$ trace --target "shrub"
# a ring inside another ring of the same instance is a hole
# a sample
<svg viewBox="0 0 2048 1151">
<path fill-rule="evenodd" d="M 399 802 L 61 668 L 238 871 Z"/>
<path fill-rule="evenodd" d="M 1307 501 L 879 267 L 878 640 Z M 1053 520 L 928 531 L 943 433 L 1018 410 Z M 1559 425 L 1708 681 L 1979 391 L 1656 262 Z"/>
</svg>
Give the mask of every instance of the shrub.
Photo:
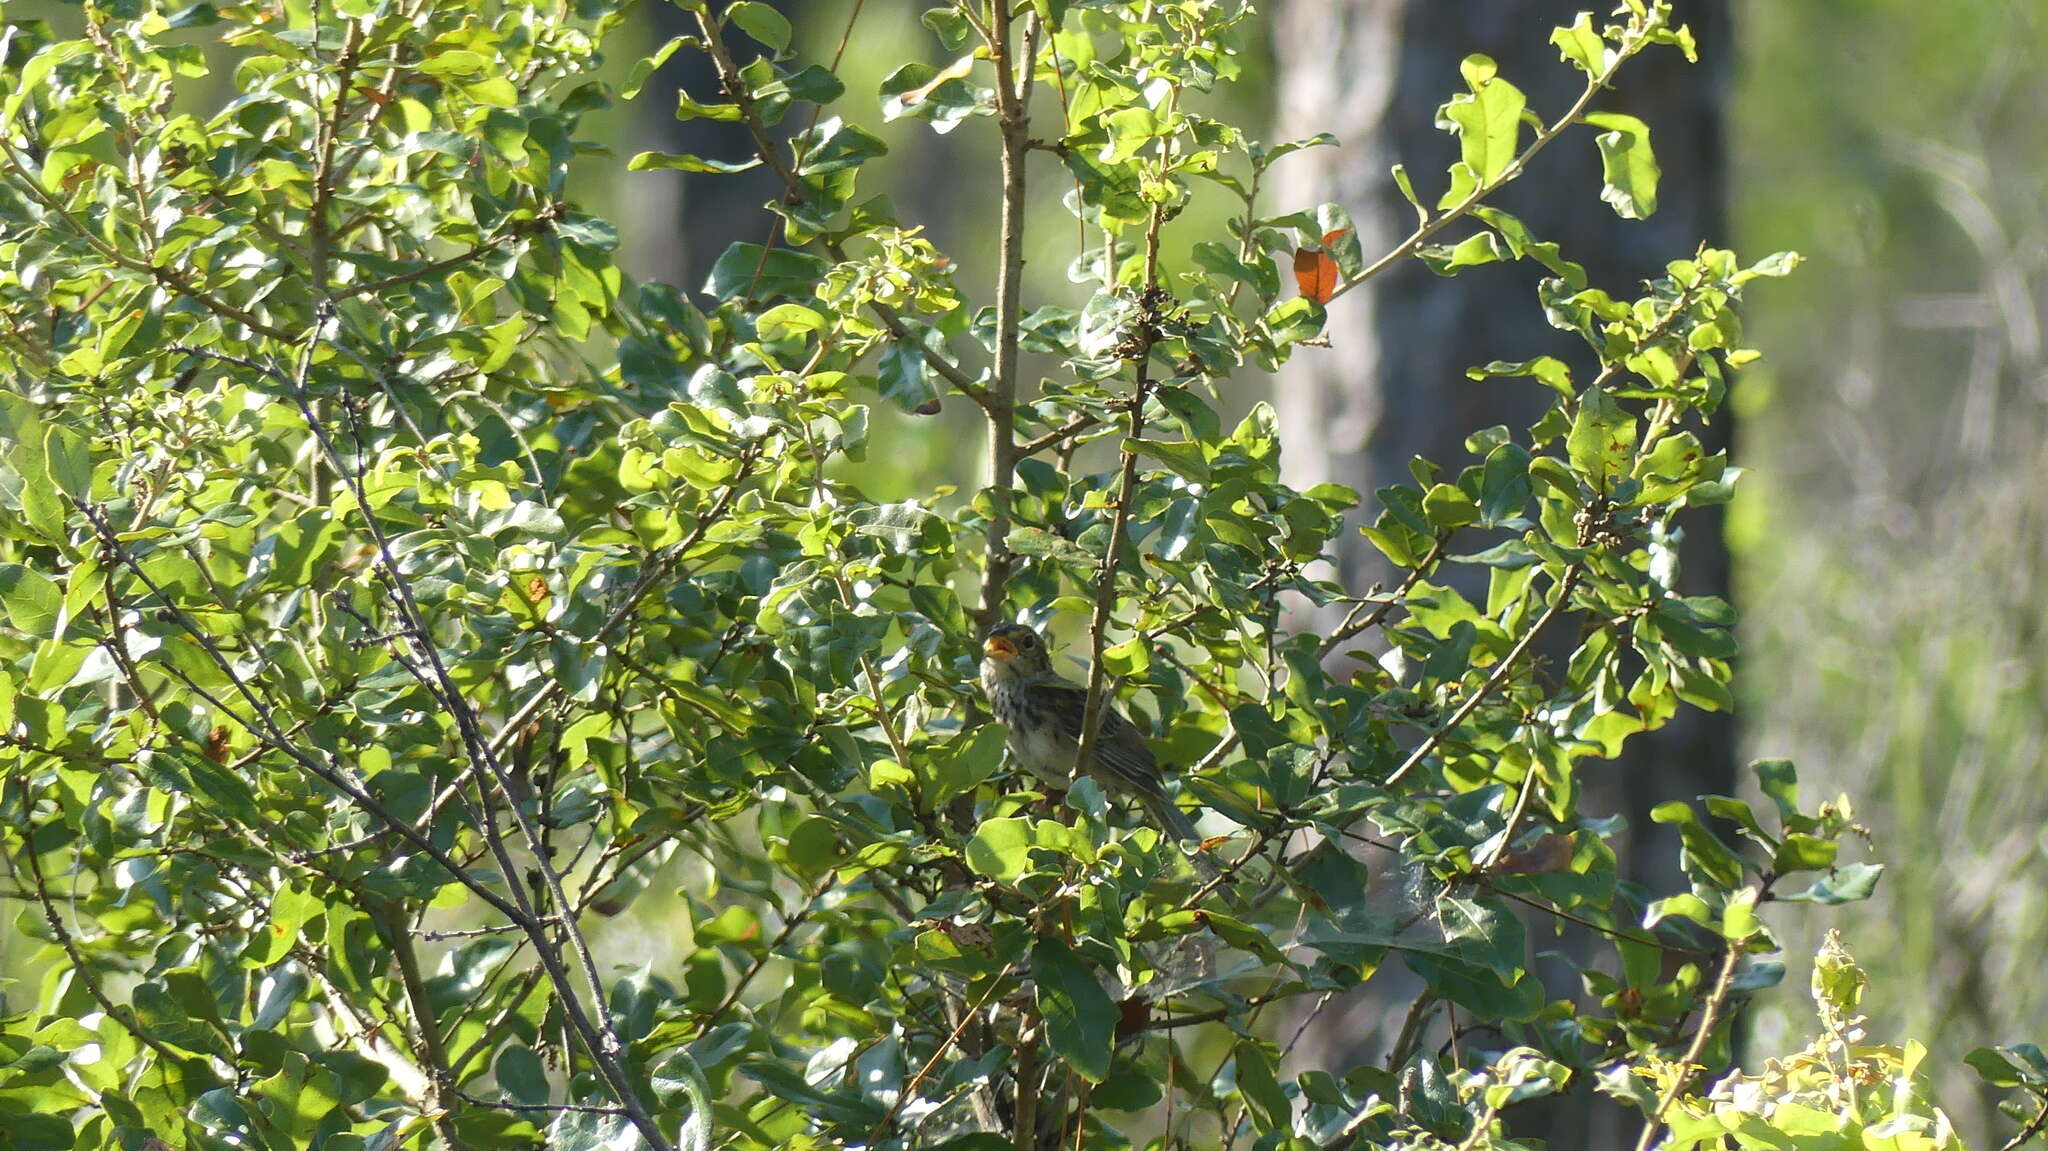
<svg viewBox="0 0 2048 1151">
<path fill-rule="evenodd" d="M 1556 32 L 1586 97 L 1544 119 L 1480 56 L 1442 112 L 1463 156 L 1396 250 L 1368 254 L 1335 204 L 1266 215 L 1261 178 L 1311 140 L 1264 146 L 1204 112 L 1237 75 L 1243 5 L 1183 0 L 955 4 L 924 17 L 953 64 L 906 63 L 882 85 L 881 116 L 998 135 L 1000 171 L 962 173 L 1001 198 L 995 304 L 972 303 L 945 253 L 856 183 L 886 140 L 827 108 L 863 109 L 767 4 L 682 2 L 700 28 L 630 71 L 628 91 L 673 51 L 708 52 L 723 83 L 679 112 L 744 125 L 760 153 L 745 161 L 646 153 L 627 167 L 705 172 L 767 165 L 782 186 L 777 235 L 732 245 L 698 293 L 623 276 L 615 228 L 578 210 L 567 174 L 596 148 L 579 122 L 616 94 L 591 76 L 616 6 L 376 0 L 167 8 L 125 0 L 73 14 L 76 36 L 28 19 L 7 26 L 0 122 L 0 442 L 4 837 L 53 965 L 35 1010 L 0 1022 L 0 1120 L 10 1147 L 133 1147 L 1119 1146 L 1118 1121 L 1173 1139 L 1270 1147 L 1500 1145 L 1504 1110 L 1591 1073 L 1661 1126 L 1696 1121 L 1696 1063 L 1723 1063 L 1735 998 L 1777 978 L 1762 903 L 1859 899 L 1878 869 L 1837 859 L 1848 808 L 1803 806 L 1789 764 L 1756 765 L 1771 824 L 1731 797 L 1657 809 L 1683 829 L 1689 892 L 1649 894 L 1616 880 L 1610 822 L 1576 809 L 1575 774 L 1684 706 L 1727 706 L 1729 607 L 1680 593 L 1671 545 L 1684 509 L 1727 498 L 1735 473 L 1688 430 L 1714 414 L 1743 351 L 1734 306 L 1747 282 L 1793 266 L 1703 249 L 1618 297 L 1486 199 L 1553 141 L 1602 164 L 1616 211 L 1652 211 L 1657 171 L 1643 123 L 1596 107 L 1607 79 L 1642 53 L 1691 54 L 1666 5 L 1634 1 Z M 1225 427 L 1223 381 L 1322 342 L 1327 302 L 1409 257 L 1444 271 L 1513 258 L 1547 268 L 1540 306 L 1600 357 L 1591 380 L 1548 358 L 1474 369 L 1551 389 L 1552 408 L 1532 429 L 1475 431 L 1469 467 L 1421 462 L 1363 529 L 1404 575 L 1392 589 L 1343 589 L 1313 574 L 1358 495 L 1282 484 L 1270 409 Z M 1010 774 L 973 682 L 985 627 L 1021 617 L 1086 654 L 1084 762 L 1111 706 L 1134 714 L 1214 837 L 1190 846 L 1131 823 L 1086 770 L 1058 797 Z M 987 475 L 882 499 L 846 477 L 869 449 L 870 402 L 918 413 L 967 402 L 987 417 Z M 1422 980 L 1401 1043 L 1378 1064 L 1293 1071 L 1263 1023 L 1315 1012 L 1397 962 Z M 671 912 L 689 923 L 680 967 L 618 971 L 588 941 L 593 922 L 649 903 L 694 856 Z M 1050 179 L 1082 222 L 1070 299 L 1024 300 L 1024 195 Z M 1604 941 L 1567 994 L 1532 973 L 1531 932 L 1555 923 Z M 1174 220 L 1198 196 L 1236 204 L 1227 232 L 1194 235 Z M 1302 600 L 1346 613 L 1329 635 L 1289 631 L 1285 609 Z M 1411 891 L 1406 912 L 1367 896 L 1376 871 Z M 1487 572 L 1483 605 L 1443 581 L 1458 566 Z"/>
</svg>

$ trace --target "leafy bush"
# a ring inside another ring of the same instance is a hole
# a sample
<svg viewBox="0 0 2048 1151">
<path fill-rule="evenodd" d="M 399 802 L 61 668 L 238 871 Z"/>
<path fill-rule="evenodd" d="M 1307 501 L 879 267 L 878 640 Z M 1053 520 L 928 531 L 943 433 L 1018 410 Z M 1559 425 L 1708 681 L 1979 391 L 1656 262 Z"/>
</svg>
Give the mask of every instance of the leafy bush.
<svg viewBox="0 0 2048 1151">
<path fill-rule="evenodd" d="M 1657 895 L 1617 881 L 1609 822 L 1576 809 L 1576 774 L 1685 706 L 1726 707 L 1731 611 L 1676 589 L 1677 516 L 1728 495 L 1734 472 L 1687 429 L 1714 414 L 1744 353 L 1734 305 L 1748 281 L 1792 267 L 1704 249 L 1619 298 L 1485 199 L 1583 123 L 1617 212 L 1653 211 L 1657 170 L 1642 123 L 1595 107 L 1608 78 L 1643 52 L 1692 53 L 1666 5 L 1634 1 L 1556 33 L 1586 95 L 1546 120 L 1481 56 L 1442 113 L 1463 154 L 1396 250 L 1369 258 L 1337 205 L 1264 215 L 1263 175 L 1310 140 L 1264 147 L 1204 112 L 1236 74 L 1242 5 L 1183 0 L 955 4 L 925 14 L 951 65 L 905 64 L 882 85 L 882 118 L 994 125 L 1002 219 L 995 304 L 971 303 L 948 256 L 856 183 L 885 138 L 825 110 L 845 96 L 831 69 L 795 58 L 789 24 L 767 4 L 684 2 L 700 29 L 631 70 L 627 90 L 675 50 L 708 52 L 723 84 L 678 111 L 744 125 L 760 149 L 750 161 L 647 153 L 631 169 L 770 169 L 782 185 L 777 235 L 733 244 L 698 295 L 622 275 L 613 226 L 579 211 L 565 182 L 609 87 L 590 78 L 614 6 L 378 0 L 162 10 L 129 0 L 85 8 L 75 37 L 30 20 L 8 25 L 0 119 L 0 350 L 15 388 L 0 402 L 5 839 L 54 965 L 36 1010 L 0 1023 L 0 1120 L 10 1147 L 220 1147 L 1123 1146 L 1122 1122 L 1173 1140 L 1275 1147 L 1501 1145 L 1505 1109 L 1590 1074 L 1649 1115 L 1643 1142 L 1693 1113 L 1694 1063 L 1724 1061 L 1734 998 L 1778 977 L 1761 903 L 1860 899 L 1878 870 L 1838 860 L 1847 806 L 1803 807 L 1789 764 L 1756 765 L 1772 825 L 1732 797 L 1657 809 L 1683 832 L 1690 891 Z M 1548 269 L 1539 305 L 1600 357 L 1589 381 L 1549 358 L 1475 369 L 1549 387 L 1553 406 L 1532 429 L 1476 431 L 1467 467 L 1421 462 L 1363 530 L 1406 575 L 1390 590 L 1342 589 L 1312 574 L 1358 496 L 1282 485 L 1270 409 L 1225 429 L 1217 395 L 1228 375 L 1324 342 L 1324 303 L 1408 257 L 1442 270 L 1526 258 Z M 985 627 L 1020 617 L 1087 652 L 1085 762 L 1112 704 L 1136 715 L 1204 815 L 1206 873 L 1083 774 L 1058 798 L 1011 776 L 972 682 Z M 853 483 L 877 400 L 916 414 L 964 400 L 987 416 L 989 474 L 954 488 L 880 500 Z M 1263 1025 L 1285 1008 L 1307 1018 L 1394 962 L 1422 980 L 1401 1041 L 1379 1064 L 1295 1071 Z M 615 971 L 587 938 L 690 859 L 680 970 Z M 1023 300 L 1024 191 L 1039 179 L 1067 187 L 1082 229 L 1071 300 Z M 1557 992 L 1533 972 L 1531 925 L 1592 933 L 1605 951 Z M 1196 196 L 1237 202 L 1227 235 L 1186 235 L 1174 220 Z M 1348 613 L 1330 635 L 1290 632 L 1285 611 L 1302 600 Z M 1486 572 L 1484 605 L 1446 581 L 1460 566 Z"/>
</svg>

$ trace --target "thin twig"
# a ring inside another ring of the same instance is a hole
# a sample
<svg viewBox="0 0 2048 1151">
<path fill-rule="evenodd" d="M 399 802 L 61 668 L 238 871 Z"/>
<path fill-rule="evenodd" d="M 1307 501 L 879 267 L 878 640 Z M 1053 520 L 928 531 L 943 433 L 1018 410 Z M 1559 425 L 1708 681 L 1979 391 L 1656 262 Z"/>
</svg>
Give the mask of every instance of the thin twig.
<svg viewBox="0 0 2048 1151">
<path fill-rule="evenodd" d="M 24 831 L 22 855 L 27 861 L 37 900 L 53 936 L 66 954 L 71 969 L 88 993 L 106 1014 L 162 1059 L 175 1066 L 183 1063 L 187 1057 L 174 1051 L 143 1028 L 133 1014 L 117 1008 L 101 986 L 57 910 L 55 900 L 51 897 L 34 840 L 34 829 L 31 823 Z M 24 800 L 24 811 L 29 806 Z"/>
<path fill-rule="evenodd" d="M 1095 750 L 1108 708 L 1104 690 L 1106 635 L 1116 599 L 1116 579 L 1130 511 L 1135 501 L 1138 457 L 1137 446 L 1145 426 L 1145 404 L 1150 391 L 1151 350 L 1157 335 L 1157 313 L 1163 293 L 1158 284 L 1159 235 L 1165 215 L 1163 206 L 1154 204 L 1147 223 L 1138 311 L 1131 358 L 1135 360 L 1134 380 L 1128 402 L 1126 438 L 1113 514 L 1096 584 L 1090 629 L 1091 655 L 1083 722 L 1073 768 L 1077 777 L 1086 775 L 1093 763 Z"/>
<path fill-rule="evenodd" d="M 1005 977 L 998 977 L 990 980 L 989 986 L 972 1008 L 963 1013 L 958 1023 L 921 1067 L 903 1087 L 895 1100 L 876 1124 L 867 1141 L 871 1147 L 887 1129 L 901 1108 L 915 1096 L 918 1087 L 933 1071 L 944 1056 L 961 1037 L 993 995 L 1004 985 Z"/>
<path fill-rule="evenodd" d="M 2040 1099 L 2041 1106 L 2034 1118 L 2011 1139 L 2001 1146 L 2000 1151 L 2017 1151 L 2048 1126 L 2048 1098 Z"/>
<path fill-rule="evenodd" d="M 420 967 L 413 938 L 403 917 L 396 908 L 381 905 L 373 914 L 373 921 L 380 925 L 399 973 L 401 986 L 410 1008 L 429 1076 L 428 1101 L 432 1125 L 436 1134 L 451 1151 L 461 1151 L 466 1145 L 458 1138 L 453 1116 L 445 1097 L 456 1089 L 447 1050 Z"/>
<path fill-rule="evenodd" d="M 1648 33 L 1654 30 L 1656 17 L 1652 17 L 1635 39 L 1625 39 L 1615 52 L 1615 57 L 1600 74 L 1589 79 L 1580 96 L 1563 115 L 1537 132 L 1530 145 L 1491 180 L 1477 186 L 1455 205 L 1422 222 L 1401 242 L 1335 291 L 1332 300 L 1342 296 L 1413 253 L 1432 236 L 1446 226 L 1462 218 L 1503 186 L 1519 177 L 1536 155 L 1579 120 L 1596 96 L 1608 87 L 1621 66 L 1648 44 Z"/>
<path fill-rule="evenodd" d="M 1702 1010 L 1701 1018 L 1691 1042 L 1681 1061 L 1680 1073 L 1665 1090 L 1636 1144 L 1636 1151 L 1648 1151 L 1662 1127 L 1665 1114 L 1694 1078 L 1697 1062 L 1712 1034 L 1720 1013 L 1728 999 L 1743 950 L 1742 941 L 1729 940 L 1724 959 L 1712 990 Z"/>
<path fill-rule="evenodd" d="M 1550 622 L 1564 610 L 1585 568 L 1585 560 L 1580 560 L 1569 566 L 1559 584 L 1556 598 L 1509 652 L 1500 659 L 1483 685 L 1469 696 L 1456 712 L 1413 751 L 1403 764 L 1387 777 L 1381 786 L 1391 788 L 1426 758 L 1482 704 L 1505 680 Z"/>
<path fill-rule="evenodd" d="M 783 184 L 788 201 L 796 204 L 804 200 L 800 177 L 783 157 L 748 90 L 747 82 L 723 41 L 719 23 L 706 8 L 697 12 L 703 45 L 718 74 L 722 88 L 741 113 L 741 121 L 755 141 L 755 150 Z M 960 367 L 915 339 L 896 310 L 877 300 L 869 306 L 896 340 L 916 348 L 925 362 L 945 380 L 986 409 L 991 402 L 990 394 Z M 840 244 L 821 236 L 819 243 L 834 261 L 844 262 L 848 256 Z"/>
</svg>

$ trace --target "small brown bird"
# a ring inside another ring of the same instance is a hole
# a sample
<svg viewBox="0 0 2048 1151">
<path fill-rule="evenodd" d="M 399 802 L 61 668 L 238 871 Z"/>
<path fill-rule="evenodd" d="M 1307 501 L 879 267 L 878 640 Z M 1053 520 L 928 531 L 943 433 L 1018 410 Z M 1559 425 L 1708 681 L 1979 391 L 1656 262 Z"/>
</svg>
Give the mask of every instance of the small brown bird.
<svg viewBox="0 0 2048 1151">
<path fill-rule="evenodd" d="M 995 717 L 1008 727 L 1008 749 L 1024 769 L 1054 787 L 1065 788 L 1071 784 L 1084 723 L 1087 690 L 1053 672 L 1047 645 L 1031 627 L 1000 623 L 986 635 L 981 683 Z M 1160 768 L 1142 733 L 1112 706 L 1107 706 L 1088 773 L 1111 791 L 1136 798 L 1164 833 L 1176 840 L 1200 840 L 1202 835 L 1162 788 Z M 1198 853 L 1193 858 L 1198 869 L 1211 877 L 1217 872 L 1213 863 Z"/>
</svg>

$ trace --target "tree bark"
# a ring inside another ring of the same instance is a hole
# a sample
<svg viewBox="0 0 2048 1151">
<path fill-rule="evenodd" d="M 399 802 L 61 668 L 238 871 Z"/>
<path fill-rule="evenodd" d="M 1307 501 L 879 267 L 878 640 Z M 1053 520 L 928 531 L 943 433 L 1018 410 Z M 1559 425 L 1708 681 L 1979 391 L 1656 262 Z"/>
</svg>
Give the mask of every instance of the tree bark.
<svg viewBox="0 0 2048 1151">
<path fill-rule="evenodd" d="M 1469 381 L 1464 369 L 1496 359 L 1563 358 L 1582 383 L 1597 369 L 1579 337 L 1549 327 L 1534 292 L 1543 270 L 1529 263 L 1486 265 L 1443 279 L 1410 260 L 1335 303 L 1328 326 L 1332 349 L 1299 353 L 1275 385 L 1291 483 L 1342 482 L 1362 490 L 1367 517 L 1378 512 L 1373 490 L 1411 481 L 1407 462 L 1419 454 L 1453 474 L 1474 462 L 1462 443 L 1472 431 L 1503 423 L 1521 435 L 1546 404 L 1542 391 L 1525 380 Z M 1490 55 L 1540 115 L 1558 115 L 1580 91 L 1583 80 L 1547 42 L 1551 27 L 1571 23 L 1583 0 L 1282 0 L 1274 28 L 1281 140 L 1332 130 L 1344 145 L 1289 156 L 1276 171 L 1276 210 L 1336 201 L 1351 212 L 1368 260 L 1393 247 L 1416 220 L 1388 172 L 1403 162 L 1426 203 L 1441 191 L 1458 151 L 1454 138 L 1434 127 L 1436 107 L 1462 87 L 1457 64 L 1470 52 Z M 1731 51 L 1728 0 L 1680 0 L 1677 14 L 1699 37 L 1701 63 L 1687 66 L 1674 50 L 1658 49 L 1624 68 L 1617 87 L 1594 105 L 1646 120 L 1663 174 L 1658 212 L 1648 221 L 1623 221 L 1599 200 L 1599 165 L 1589 129 L 1576 129 L 1544 152 L 1496 202 L 1587 268 L 1592 283 L 1622 296 L 1705 242 L 1725 246 L 1722 115 Z M 1734 740 L 1730 717 L 1687 710 L 1656 734 L 1636 737 L 1621 763 L 1584 763 L 1582 809 L 1627 814 L 1630 831 L 1617 846 L 1624 875 L 1668 890 L 1679 881 L 1676 835 L 1648 821 L 1650 805 L 1734 787 Z M 1402 1011 L 1374 995 L 1326 1019 L 1303 1052 L 1306 1059 L 1353 1060 L 1389 1048 Z M 1680 584 L 1687 594 L 1728 595 L 1729 567 L 1719 508 L 1687 512 Z M 1565 1105 L 1536 1118 L 1554 1147 L 1620 1144 L 1619 1110 Z M 1339 574 L 1353 588 L 1386 578 L 1385 561 L 1354 532 L 1340 543 Z M 1725 426 L 1717 424 L 1709 447 L 1726 446 Z"/>
</svg>

